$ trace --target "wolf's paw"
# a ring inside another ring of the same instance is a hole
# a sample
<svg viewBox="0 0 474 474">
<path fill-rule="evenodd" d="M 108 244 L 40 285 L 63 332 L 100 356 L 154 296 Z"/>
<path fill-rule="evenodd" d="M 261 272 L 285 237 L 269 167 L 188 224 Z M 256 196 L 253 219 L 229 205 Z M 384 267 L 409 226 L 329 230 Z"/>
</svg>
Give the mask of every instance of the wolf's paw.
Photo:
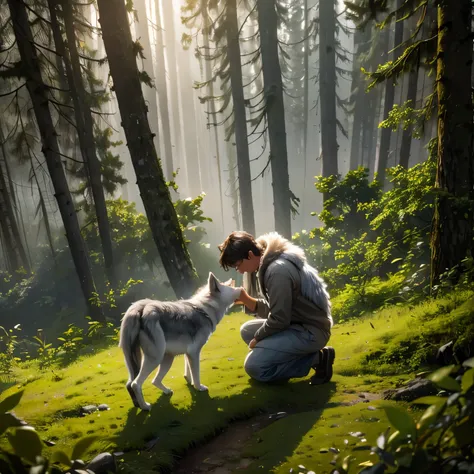
<svg viewBox="0 0 474 474">
<path fill-rule="evenodd" d="M 162 390 L 165 395 L 171 395 L 173 394 L 173 390 L 169 388 L 165 387 Z"/>
<path fill-rule="evenodd" d="M 144 404 L 139 407 L 144 411 L 150 411 L 151 409 L 151 404 L 146 402 L 144 402 Z"/>
<path fill-rule="evenodd" d="M 196 386 L 195 385 L 196 390 L 203 392 L 208 391 L 208 387 L 204 385 L 200 384 L 202 385 Z"/>
</svg>

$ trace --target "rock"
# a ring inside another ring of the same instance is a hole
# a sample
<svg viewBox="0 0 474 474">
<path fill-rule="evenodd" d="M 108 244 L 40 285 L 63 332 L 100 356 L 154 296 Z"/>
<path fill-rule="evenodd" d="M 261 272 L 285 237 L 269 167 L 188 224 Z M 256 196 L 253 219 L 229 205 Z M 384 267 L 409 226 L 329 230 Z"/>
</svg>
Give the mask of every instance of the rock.
<svg viewBox="0 0 474 474">
<path fill-rule="evenodd" d="M 83 460 L 79 459 L 75 459 L 77 460 L 73 460 L 72 465 L 72 469 L 76 469 L 86 467 L 86 463 Z"/>
<path fill-rule="evenodd" d="M 426 396 L 436 395 L 438 391 L 435 384 L 429 380 L 420 378 L 415 378 L 406 385 L 398 389 L 392 390 L 388 390 L 384 392 L 384 399 L 388 399 L 398 401 L 412 401 L 418 398 Z"/>
<path fill-rule="evenodd" d="M 83 407 L 82 407 L 80 411 L 81 411 L 81 415 L 83 415 L 90 414 L 98 410 L 97 406 L 93 405 L 88 405 Z"/>
<path fill-rule="evenodd" d="M 269 419 L 277 420 L 283 418 L 287 416 L 287 412 L 277 412 L 279 413 L 269 415 Z"/>
<path fill-rule="evenodd" d="M 454 341 L 451 341 L 439 348 L 436 355 L 436 363 L 442 366 L 457 362 L 454 359 Z"/>
<path fill-rule="evenodd" d="M 101 404 L 97 407 L 99 411 L 105 411 L 110 410 L 110 407 L 106 404 Z"/>
<path fill-rule="evenodd" d="M 100 454 L 93 458 L 87 466 L 87 469 L 91 471 L 95 474 L 104 474 L 113 473 L 117 472 L 117 466 L 115 458 L 112 454 L 106 452 Z"/>
</svg>

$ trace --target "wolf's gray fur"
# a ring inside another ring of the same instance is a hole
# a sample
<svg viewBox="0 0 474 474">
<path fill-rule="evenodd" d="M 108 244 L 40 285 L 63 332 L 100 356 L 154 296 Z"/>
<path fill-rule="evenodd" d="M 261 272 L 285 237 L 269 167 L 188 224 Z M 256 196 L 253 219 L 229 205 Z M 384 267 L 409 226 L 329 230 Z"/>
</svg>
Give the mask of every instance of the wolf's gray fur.
<svg viewBox="0 0 474 474">
<path fill-rule="evenodd" d="M 200 383 L 199 363 L 200 351 L 224 315 L 226 310 L 240 296 L 240 290 L 229 286 L 231 281 L 220 283 L 211 272 L 207 284 L 199 290 L 191 299 L 172 302 L 164 302 L 146 299 L 133 303 L 127 311 L 122 320 L 119 345 L 123 350 L 129 374 L 129 379 L 126 386 L 135 406 L 149 411 L 150 405 L 143 398 L 142 385 L 153 370 L 159 365 L 159 370 L 152 383 L 167 394 L 171 394 L 172 390 L 163 385 L 162 380 L 171 367 L 174 357 L 179 354 L 185 354 L 185 379 L 201 392 L 208 389 Z"/>
</svg>

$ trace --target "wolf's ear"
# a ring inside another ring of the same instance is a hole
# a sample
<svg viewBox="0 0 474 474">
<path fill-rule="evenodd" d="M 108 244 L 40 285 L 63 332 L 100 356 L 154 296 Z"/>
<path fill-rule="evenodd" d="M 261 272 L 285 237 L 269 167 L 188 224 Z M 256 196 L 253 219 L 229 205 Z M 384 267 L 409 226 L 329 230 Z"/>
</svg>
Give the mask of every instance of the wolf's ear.
<svg viewBox="0 0 474 474">
<path fill-rule="evenodd" d="M 211 292 L 219 292 L 219 282 L 212 272 L 209 273 L 208 284 L 209 288 Z"/>
</svg>

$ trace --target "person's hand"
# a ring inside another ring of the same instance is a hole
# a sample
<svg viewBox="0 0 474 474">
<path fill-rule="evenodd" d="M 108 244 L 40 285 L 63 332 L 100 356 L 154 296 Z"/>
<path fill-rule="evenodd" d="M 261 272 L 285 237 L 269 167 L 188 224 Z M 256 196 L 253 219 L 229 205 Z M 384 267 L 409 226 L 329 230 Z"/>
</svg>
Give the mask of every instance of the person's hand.
<svg viewBox="0 0 474 474">
<path fill-rule="evenodd" d="M 234 301 L 234 304 L 241 305 L 245 305 L 244 300 L 245 302 L 245 297 L 248 296 L 246 290 L 242 287 L 238 289 L 240 289 L 240 294 L 239 298 Z"/>
<path fill-rule="evenodd" d="M 254 338 L 250 341 L 248 348 L 249 346 L 249 349 L 253 349 L 256 345 L 258 341 Z"/>
</svg>

